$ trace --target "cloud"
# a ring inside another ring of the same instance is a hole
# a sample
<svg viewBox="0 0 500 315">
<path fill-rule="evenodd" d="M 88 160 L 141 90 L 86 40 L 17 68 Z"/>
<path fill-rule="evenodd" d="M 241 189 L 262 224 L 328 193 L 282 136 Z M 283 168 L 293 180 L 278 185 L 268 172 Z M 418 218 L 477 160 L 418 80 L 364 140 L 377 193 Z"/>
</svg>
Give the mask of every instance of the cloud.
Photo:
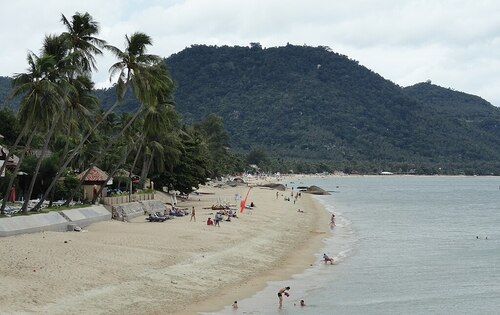
<svg viewBox="0 0 500 315">
<path fill-rule="evenodd" d="M 500 107 L 500 91 L 496 91 L 498 80 L 496 76 L 500 69 L 498 53 L 500 46 L 500 2 L 485 0 L 459 0 L 411 1 L 389 0 L 374 1 L 364 0 L 338 1 L 322 0 L 298 1 L 259 0 L 251 1 L 219 0 L 124 1 L 114 0 L 106 1 L 89 0 L 81 3 L 59 0 L 36 1 L 20 0 L 4 4 L 0 16 L 0 37 L 9 44 L 0 51 L 0 75 L 9 75 L 25 69 L 25 57 L 27 49 L 38 50 L 45 34 L 60 32 L 63 28 L 59 21 L 61 12 L 70 17 L 74 12 L 89 12 L 101 25 L 100 37 L 119 48 L 123 48 L 125 34 L 142 31 L 153 37 L 154 45 L 149 52 L 166 57 L 193 44 L 232 45 L 247 45 L 251 42 L 259 42 L 265 47 L 283 46 L 287 43 L 329 46 L 335 51 L 348 56 L 399 85 L 406 86 L 430 79 L 437 84 L 481 96 Z M 109 84 L 106 71 L 113 62 L 113 57 L 109 55 L 98 59 L 100 71 L 94 78 L 100 87 Z"/>
</svg>

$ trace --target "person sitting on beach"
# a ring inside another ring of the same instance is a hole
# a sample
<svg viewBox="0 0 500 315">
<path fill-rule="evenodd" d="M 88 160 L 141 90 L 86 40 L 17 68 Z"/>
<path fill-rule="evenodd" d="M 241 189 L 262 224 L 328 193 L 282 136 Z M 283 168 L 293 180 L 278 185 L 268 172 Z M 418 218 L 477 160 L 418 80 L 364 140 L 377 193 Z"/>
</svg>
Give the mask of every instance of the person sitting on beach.
<svg viewBox="0 0 500 315">
<path fill-rule="evenodd" d="M 232 303 L 232 308 L 235 309 L 239 308 L 238 307 L 237 301 L 234 301 L 233 305 Z"/>
<path fill-rule="evenodd" d="M 335 261 L 326 254 L 326 253 L 323 254 L 323 258 L 326 265 L 329 261 L 330 263 L 331 264 L 335 263 L 333 262 Z"/>
<path fill-rule="evenodd" d="M 210 226 L 211 225 L 213 225 L 213 222 L 211 218 L 209 217 L 206 222 L 206 224 Z"/>
</svg>

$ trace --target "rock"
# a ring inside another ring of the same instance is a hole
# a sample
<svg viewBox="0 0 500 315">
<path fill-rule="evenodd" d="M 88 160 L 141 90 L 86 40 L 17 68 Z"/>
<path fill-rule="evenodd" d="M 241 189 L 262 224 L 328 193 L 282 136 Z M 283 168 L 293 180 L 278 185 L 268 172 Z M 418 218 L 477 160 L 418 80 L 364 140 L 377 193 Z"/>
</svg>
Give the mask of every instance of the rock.
<svg viewBox="0 0 500 315">
<path fill-rule="evenodd" d="M 286 187 L 282 184 L 274 183 L 270 183 L 268 184 L 263 184 L 258 186 L 261 187 L 266 187 L 282 191 L 285 191 L 286 189 Z"/>
<path fill-rule="evenodd" d="M 318 195 L 330 195 L 330 193 L 317 186 L 313 186 L 315 185 L 308 187 L 307 190 L 306 190 L 302 192 Z"/>
</svg>

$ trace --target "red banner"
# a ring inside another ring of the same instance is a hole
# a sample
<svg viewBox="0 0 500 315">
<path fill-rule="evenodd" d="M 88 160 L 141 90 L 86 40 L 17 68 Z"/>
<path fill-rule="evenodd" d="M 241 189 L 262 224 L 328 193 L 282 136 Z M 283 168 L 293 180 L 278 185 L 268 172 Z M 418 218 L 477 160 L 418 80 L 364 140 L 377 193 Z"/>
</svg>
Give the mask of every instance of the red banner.
<svg viewBox="0 0 500 315">
<path fill-rule="evenodd" d="M 249 195 L 250 191 L 252 187 L 250 187 L 246 195 L 245 199 L 242 200 L 240 204 L 241 207 L 240 212 L 241 214 L 245 208 L 246 202 Z"/>
</svg>

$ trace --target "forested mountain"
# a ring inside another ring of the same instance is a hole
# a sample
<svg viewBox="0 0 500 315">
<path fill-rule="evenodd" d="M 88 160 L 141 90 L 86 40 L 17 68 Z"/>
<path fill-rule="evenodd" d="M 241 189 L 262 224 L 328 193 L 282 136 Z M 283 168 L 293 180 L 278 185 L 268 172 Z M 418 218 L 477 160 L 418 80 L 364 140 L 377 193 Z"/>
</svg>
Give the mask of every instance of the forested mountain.
<svg viewBox="0 0 500 315">
<path fill-rule="evenodd" d="M 8 98 L 11 90 L 11 79 L 7 77 L 4 77 L 0 76 L 0 106 L 4 105 L 4 104 Z"/>
<path fill-rule="evenodd" d="M 337 54 L 325 47 L 288 46 L 264 49 L 255 44 L 250 47 L 220 47 L 194 46 L 168 58 L 167 63 L 177 84 L 176 100 L 177 108 L 187 121 L 197 120 L 212 112 L 222 116 L 230 135 L 233 147 L 244 150 L 258 145 L 279 156 L 335 161 L 341 167 L 362 167 L 365 171 L 386 168 L 403 172 L 423 166 L 444 169 L 457 167 L 466 168 L 473 174 L 480 169 L 495 172 L 499 169 L 497 158 L 500 153 L 500 110 L 478 97 L 445 89 L 426 83 L 403 89 L 345 56 Z"/>
<path fill-rule="evenodd" d="M 185 123 L 191 124 L 212 113 L 220 115 L 230 136 L 230 144 L 234 150 L 246 152 L 256 147 L 262 148 L 272 155 L 280 157 L 324 161 L 334 164 L 337 169 L 373 172 L 384 170 L 426 173 L 454 173 L 453 169 L 470 174 L 500 174 L 500 110 L 479 97 L 424 83 L 402 88 L 347 57 L 333 52 L 327 47 L 288 46 L 263 49 L 257 42 L 248 47 L 222 47 L 195 45 L 167 58 L 166 62 L 176 83 L 175 104 Z M 112 90 L 101 90 L 96 92 L 106 108 L 115 99 Z M 127 99 L 119 110 L 130 111 L 138 105 L 131 99 Z"/>
</svg>

